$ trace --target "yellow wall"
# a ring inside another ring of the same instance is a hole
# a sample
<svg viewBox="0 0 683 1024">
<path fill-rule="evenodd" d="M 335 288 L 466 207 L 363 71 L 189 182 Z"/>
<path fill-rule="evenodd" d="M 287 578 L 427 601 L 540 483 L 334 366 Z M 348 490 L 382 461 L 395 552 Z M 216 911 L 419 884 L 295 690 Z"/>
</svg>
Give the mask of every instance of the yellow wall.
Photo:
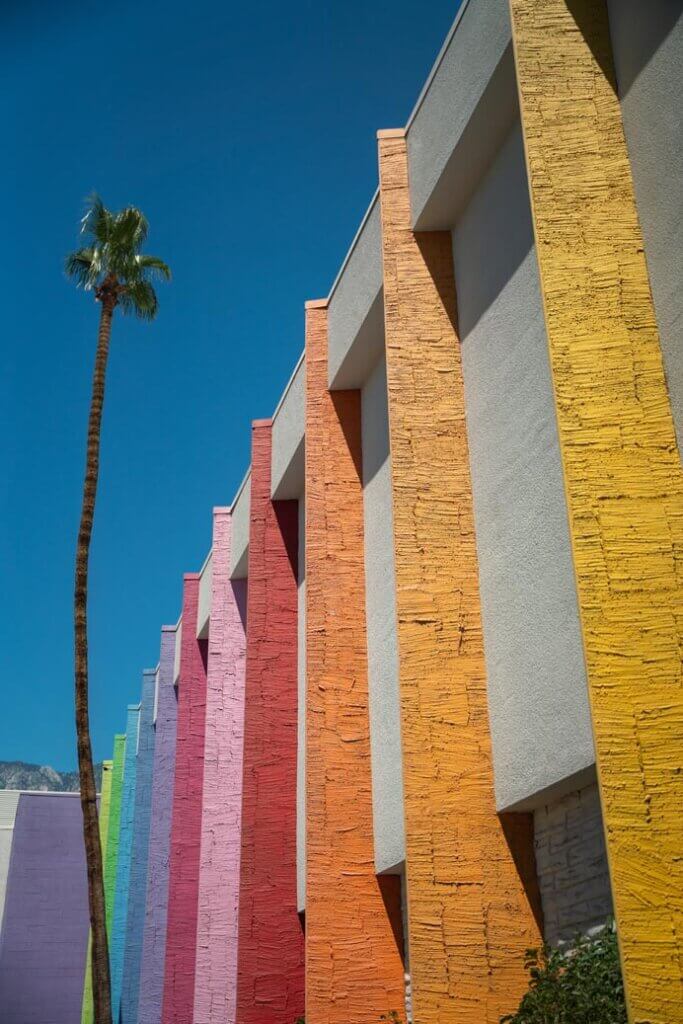
<svg viewBox="0 0 683 1024">
<path fill-rule="evenodd" d="M 683 701 L 681 666 L 683 611 L 683 485 L 618 100 L 615 90 L 607 14 L 602 0 L 510 0 L 533 215 L 561 443 L 608 850 L 631 1020 L 643 1024 L 674 1024 L 683 1020 L 682 948 L 683 932 Z"/>
</svg>

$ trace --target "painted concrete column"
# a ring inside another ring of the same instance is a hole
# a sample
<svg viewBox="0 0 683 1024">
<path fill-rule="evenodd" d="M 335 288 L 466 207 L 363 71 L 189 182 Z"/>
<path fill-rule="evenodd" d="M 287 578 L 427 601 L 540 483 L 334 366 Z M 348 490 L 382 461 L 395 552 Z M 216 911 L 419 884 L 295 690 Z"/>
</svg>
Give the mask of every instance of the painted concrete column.
<svg viewBox="0 0 683 1024">
<path fill-rule="evenodd" d="M 118 1022 L 121 1002 L 124 951 L 126 934 L 134 822 L 137 762 L 136 758 L 141 706 L 137 704 L 128 706 L 119 835 L 110 954 L 112 997 L 112 1018 Z"/>
<path fill-rule="evenodd" d="M 80 1019 L 89 924 L 82 812 L 78 793 L 20 793 L 14 827 L 0 953 L 0 1019 L 3 1024 L 25 1024 L 48 1021 L 52 1024 L 72 1024 Z"/>
<path fill-rule="evenodd" d="M 297 911 L 296 846 L 297 699 L 297 611 L 298 501 L 271 501 L 271 420 L 255 421 L 252 427 L 248 615 L 244 737 L 244 777 L 239 915 L 237 1023 L 242 1024 L 291 1024 L 304 1013 L 304 932 Z"/>
<path fill-rule="evenodd" d="M 128 905 L 124 953 L 121 1005 L 121 1024 L 137 1024 L 140 972 L 145 909 L 153 769 L 155 736 L 154 723 L 155 694 L 157 670 L 151 669 L 143 672 L 140 719 L 136 759 L 136 782 Z"/>
<path fill-rule="evenodd" d="M 312 302 L 306 308 L 306 662 L 307 666 L 306 749 L 307 877 L 306 886 L 306 1024 L 375 1024 L 383 1013 L 403 1012 L 404 994 L 399 920 L 391 921 L 374 868 L 365 617 L 360 395 L 357 391 L 328 393 L 326 302 Z"/>
<path fill-rule="evenodd" d="M 106 853 L 104 864 L 104 880 L 107 932 L 111 955 L 111 944 L 119 845 L 120 820 L 126 741 L 126 734 L 117 734 L 114 738 L 109 818 L 107 834 Z"/>
<path fill-rule="evenodd" d="M 683 804 L 683 697 L 680 654 L 683 625 L 683 483 L 614 76 L 607 11 L 603 0 L 511 0 L 516 66 L 532 208 L 565 481 L 613 894 L 631 1019 L 661 1024 L 683 1021 L 681 978 L 683 879 L 681 811 Z"/>
<path fill-rule="evenodd" d="M 244 710 L 245 638 L 247 580 L 230 580 L 231 521 L 229 508 L 215 508 L 213 512 L 212 585 L 208 646 L 206 726 L 203 791 L 203 806 L 198 904 L 196 979 L 194 1006 L 194 1024 L 234 1024 L 236 1000 L 238 914 L 242 789 L 242 767 Z"/>
<path fill-rule="evenodd" d="M 98 807 L 99 817 L 99 830 L 103 865 L 106 865 L 106 856 L 111 795 L 112 773 L 113 764 L 111 760 L 105 760 L 102 764 L 102 772 L 99 803 Z M 92 936 L 90 932 L 88 939 L 84 984 L 82 1012 L 82 1024 L 92 1024 L 94 1017 L 94 1011 L 92 981 Z M 0 922 L 2 915 L 2 909 L 0 903 Z M 105 896 L 105 915 L 106 913 L 106 894 Z"/>
<path fill-rule="evenodd" d="M 178 710 L 174 791 L 170 854 L 168 907 L 162 1024 L 187 1024 L 192 1021 L 195 981 L 199 871 L 202 811 L 203 767 L 206 713 L 206 641 L 197 639 L 196 630 L 199 581 L 199 574 L 185 574 L 184 579 Z"/>
<path fill-rule="evenodd" d="M 146 902 L 138 1010 L 139 1024 L 160 1024 L 163 989 L 167 915 L 171 825 L 174 783 L 177 713 L 177 698 L 174 682 L 174 662 L 176 639 L 176 626 L 162 626 L 157 688 L 154 757 L 151 800 L 146 891 Z"/>
<path fill-rule="evenodd" d="M 504 824 L 496 813 L 471 490 L 450 232 L 412 233 L 405 135 L 403 131 L 379 132 L 379 151 L 388 401 L 390 427 L 404 788 L 409 943 L 414 1015 L 419 1024 L 497 1024 L 502 1013 L 513 1011 L 527 985 L 523 964 L 525 949 L 538 945 L 540 934 L 535 914 L 540 903 L 535 879 L 531 815 L 513 816 Z"/>
<path fill-rule="evenodd" d="M 19 798 L 19 791 L 4 790 L 0 792 L 0 944 L 2 940 L 2 927 L 12 844 L 13 834 Z"/>
</svg>

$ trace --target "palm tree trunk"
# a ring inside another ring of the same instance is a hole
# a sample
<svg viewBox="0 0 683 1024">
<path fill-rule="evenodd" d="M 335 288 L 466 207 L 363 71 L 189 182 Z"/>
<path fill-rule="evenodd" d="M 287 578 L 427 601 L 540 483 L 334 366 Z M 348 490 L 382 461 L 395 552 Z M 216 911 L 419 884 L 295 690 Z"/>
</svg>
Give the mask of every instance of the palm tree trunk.
<svg viewBox="0 0 683 1024">
<path fill-rule="evenodd" d="M 102 858 L 99 834 L 96 791 L 89 726 L 88 691 L 87 594 L 89 552 L 94 514 L 99 468 L 100 434 L 112 318 L 116 302 L 115 295 L 107 292 L 101 296 L 102 306 L 94 371 L 88 429 L 86 466 L 76 555 L 74 601 L 75 664 L 75 708 L 81 800 L 88 883 L 89 908 L 92 937 L 92 986 L 95 1024 L 112 1024 L 109 954 L 108 950 Z"/>
</svg>

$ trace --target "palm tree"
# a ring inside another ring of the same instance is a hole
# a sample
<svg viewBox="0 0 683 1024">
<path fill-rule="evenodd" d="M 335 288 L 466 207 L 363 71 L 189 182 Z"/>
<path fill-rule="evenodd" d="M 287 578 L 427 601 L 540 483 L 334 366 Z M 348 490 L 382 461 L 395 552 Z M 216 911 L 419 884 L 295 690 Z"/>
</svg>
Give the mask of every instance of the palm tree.
<svg viewBox="0 0 683 1024">
<path fill-rule="evenodd" d="M 115 214 L 107 210 L 98 196 L 93 195 L 81 224 L 81 232 L 89 243 L 67 256 L 64 269 L 78 286 L 93 293 L 101 308 L 88 426 L 86 464 L 75 566 L 74 612 L 75 664 L 75 707 L 81 799 L 88 881 L 89 906 L 92 935 L 92 983 L 95 1024 L 111 1024 L 111 996 L 102 861 L 89 724 L 88 701 L 87 594 L 89 553 L 98 481 L 101 422 L 104 399 L 106 370 L 113 314 L 118 305 L 123 311 L 147 320 L 155 319 L 158 304 L 152 280 L 156 278 L 170 279 L 170 269 L 161 259 L 140 252 L 148 231 L 147 220 L 137 208 L 127 207 Z"/>
</svg>

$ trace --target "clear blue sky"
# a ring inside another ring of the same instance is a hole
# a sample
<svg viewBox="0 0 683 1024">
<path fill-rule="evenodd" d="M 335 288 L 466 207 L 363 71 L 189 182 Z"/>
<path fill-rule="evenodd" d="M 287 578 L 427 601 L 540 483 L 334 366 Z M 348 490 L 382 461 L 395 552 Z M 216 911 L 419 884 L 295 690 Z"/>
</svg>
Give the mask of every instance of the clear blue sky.
<svg viewBox="0 0 683 1024">
<path fill-rule="evenodd" d="M 377 184 L 375 131 L 404 125 L 457 11 L 458 0 L 331 0 L 249 3 L 232 0 L 120 0 L 116 4 L 4 0 L 0 17 L 0 102 L 4 126 L 0 186 L 4 198 L 0 391 L 0 567 L 2 571 L 0 760 L 20 759 L 70 769 L 76 764 L 72 704 L 72 562 L 82 483 L 85 431 L 98 311 L 91 297 L 76 291 L 61 274 L 64 253 L 76 244 L 83 197 L 94 188 L 113 209 L 131 203 L 143 208 L 151 223 L 148 250 L 170 262 L 175 280 L 160 289 L 160 315 L 151 327 L 122 317 L 115 322 L 105 410 L 100 488 L 92 551 L 90 600 L 91 722 L 96 758 L 109 757 L 114 732 L 125 729 L 125 704 L 138 699 L 143 668 L 157 664 L 160 626 L 179 617 L 182 572 L 198 570 L 211 544 L 211 508 L 231 501 L 249 462 L 250 420 L 270 415 L 303 347 L 303 300 L 326 295 Z"/>
</svg>

